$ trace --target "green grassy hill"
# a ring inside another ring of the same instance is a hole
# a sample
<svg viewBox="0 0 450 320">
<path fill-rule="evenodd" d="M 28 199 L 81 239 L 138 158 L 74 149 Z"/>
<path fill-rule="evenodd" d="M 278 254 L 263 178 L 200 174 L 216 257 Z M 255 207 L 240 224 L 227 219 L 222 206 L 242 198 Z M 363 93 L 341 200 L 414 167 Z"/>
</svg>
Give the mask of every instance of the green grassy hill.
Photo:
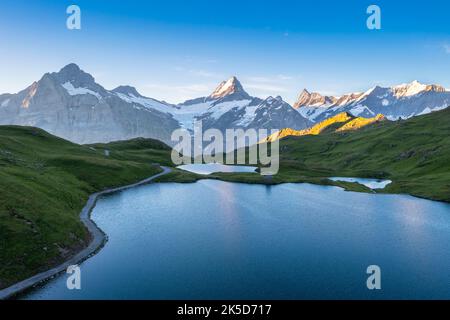
<svg viewBox="0 0 450 320">
<path fill-rule="evenodd" d="M 34 274 L 60 262 L 81 248 L 87 245 L 89 237 L 79 219 L 79 214 L 90 193 L 110 187 L 126 185 L 148 177 L 161 170 L 150 164 L 155 162 L 170 165 L 170 148 L 159 141 L 148 139 L 142 139 L 86 146 L 77 145 L 51 135 L 42 130 L 30 127 L 0 126 L 0 289 Z M 108 157 L 104 150 L 110 151 Z"/>
<path fill-rule="evenodd" d="M 343 132 L 329 132 L 318 135 L 310 135 L 295 137 L 286 137 L 280 141 L 280 172 L 269 180 L 256 175 L 230 174 L 216 174 L 212 177 L 226 180 L 259 183 L 303 182 L 339 185 L 351 190 L 366 191 L 371 191 L 363 186 L 354 184 L 328 181 L 327 177 L 338 176 L 385 178 L 390 179 L 394 182 L 381 192 L 396 193 L 406 193 L 421 197 L 450 202 L 450 108 L 441 111 L 396 122 L 386 121 L 375 123 L 355 131 Z"/>
</svg>

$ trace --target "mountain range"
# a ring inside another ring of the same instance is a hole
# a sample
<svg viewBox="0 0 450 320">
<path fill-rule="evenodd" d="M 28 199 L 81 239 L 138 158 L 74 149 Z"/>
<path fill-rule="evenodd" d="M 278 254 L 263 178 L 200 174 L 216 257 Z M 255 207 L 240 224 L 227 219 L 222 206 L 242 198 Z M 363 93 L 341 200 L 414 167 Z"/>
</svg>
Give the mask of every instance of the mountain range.
<svg viewBox="0 0 450 320">
<path fill-rule="evenodd" d="M 171 133 L 178 128 L 192 129 L 194 120 L 202 120 L 203 129 L 213 128 L 224 130 L 228 128 L 283 129 L 302 130 L 335 115 L 346 112 L 358 117 L 371 118 L 380 113 L 391 120 L 419 115 L 442 109 L 450 105 L 450 92 L 438 85 L 425 85 L 415 81 L 411 83 L 388 88 L 375 87 L 363 93 L 352 93 L 339 97 L 327 96 L 303 90 L 293 107 L 279 96 L 264 99 L 250 96 L 236 77 L 223 81 L 209 96 L 201 97 L 178 104 L 172 104 L 143 96 L 133 87 L 124 85 L 109 91 L 97 83 L 93 77 L 72 63 L 64 67 L 58 72 L 48 73 L 25 89 L 15 94 L 0 94 L 0 124 L 9 124 L 39 127 L 53 134 L 77 143 L 106 142 L 141 137 L 158 139 L 169 144 Z"/>
<path fill-rule="evenodd" d="M 433 85 L 422 84 L 416 80 L 410 83 L 389 87 L 384 87 L 376 86 L 365 92 L 352 93 L 337 97 L 333 96 L 325 96 L 315 92 L 311 93 L 305 88 L 300 94 L 293 106 L 299 113 L 313 122 L 319 122 L 337 114 L 344 112 L 349 112 L 355 116 L 365 117 L 370 118 L 382 113 L 388 120 L 406 119 L 417 115 L 421 115 L 444 109 L 450 105 L 450 91 L 439 85 Z"/>
</svg>

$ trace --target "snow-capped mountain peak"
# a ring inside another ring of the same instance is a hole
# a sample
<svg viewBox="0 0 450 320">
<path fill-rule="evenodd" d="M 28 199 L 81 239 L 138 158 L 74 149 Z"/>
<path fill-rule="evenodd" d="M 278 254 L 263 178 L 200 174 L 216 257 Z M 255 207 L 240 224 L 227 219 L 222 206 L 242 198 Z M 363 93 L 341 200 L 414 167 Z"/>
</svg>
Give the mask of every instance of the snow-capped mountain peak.
<svg viewBox="0 0 450 320">
<path fill-rule="evenodd" d="M 194 120 L 203 120 L 203 128 L 215 128 L 221 130 L 225 130 L 228 128 L 256 128 L 279 129 L 287 123 L 291 126 L 297 128 L 304 128 L 311 123 L 294 110 L 288 103 L 284 102 L 280 96 L 275 97 L 269 97 L 264 100 L 259 98 L 250 96 L 243 88 L 241 84 L 235 76 L 225 81 L 224 80 L 210 96 L 190 100 L 178 105 L 178 110 L 174 110 L 174 118 L 178 120 L 181 126 L 185 128 L 191 129 Z"/>
<path fill-rule="evenodd" d="M 427 84 L 423 84 L 416 80 L 415 80 L 410 83 L 403 84 L 396 86 L 392 87 L 392 91 L 393 91 L 395 96 L 398 97 L 408 97 L 416 95 L 421 93 L 424 92 L 432 91 L 437 92 L 444 92 L 446 91 L 444 87 L 437 85 L 432 84 L 428 85 Z"/>
<path fill-rule="evenodd" d="M 89 94 L 96 97 L 98 100 L 102 99 L 102 96 L 98 93 L 94 91 L 87 88 L 81 87 L 75 87 L 72 82 L 68 81 L 63 84 L 62 83 L 62 87 L 66 89 L 67 93 L 72 96 Z"/>
<path fill-rule="evenodd" d="M 45 74 L 41 81 L 47 82 L 47 80 L 58 83 L 65 89 L 69 95 L 79 95 L 88 94 L 96 96 L 99 99 L 108 95 L 108 91 L 103 88 L 102 86 L 97 83 L 92 75 L 83 71 L 78 65 L 74 63 L 70 63 L 64 67 L 58 72 L 50 73 Z"/>
<path fill-rule="evenodd" d="M 395 96 L 400 97 L 406 97 L 415 95 L 420 93 L 426 90 L 427 89 L 427 85 L 423 84 L 416 80 L 415 80 L 410 83 L 403 84 L 392 87 Z"/>
<path fill-rule="evenodd" d="M 294 104 L 293 107 L 297 109 L 298 108 L 302 106 L 307 104 L 310 100 L 311 99 L 311 95 L 309 91 L 305 88 L 306 89 L 303 89 L 299 95 L 297 100 Z"/>
<path fill-rule="evenodd" d="M 303 89 L 298 98 L 296 102 L 295 102 L 293 106 L 296 110 L 297 109 L 304 106 L 321 106 L 330 104 L 334 103 L 337 99 L 335 97 L 329 96 L 324 96 L 319 93 L 315 92 L 310 93 L 307 89 Z"/>
<path fill-rule="evenodd" d="M 243 88 L 243 87 L 239 81 L 235 76 L 234 76 L 229 79 L 220 83 L 219 85 L 209 97 L 213 99 L 220 99 L 233 94 L 245 95 L 248 96 L 248 95 Z"/>
</svg>

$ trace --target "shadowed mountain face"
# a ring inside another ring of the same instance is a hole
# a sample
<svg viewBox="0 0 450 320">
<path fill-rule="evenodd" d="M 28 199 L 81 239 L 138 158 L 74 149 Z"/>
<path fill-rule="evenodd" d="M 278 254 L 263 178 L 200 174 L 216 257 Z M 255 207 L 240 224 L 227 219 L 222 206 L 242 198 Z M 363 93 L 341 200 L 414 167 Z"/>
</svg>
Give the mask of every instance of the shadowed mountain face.
<svg viewBox="0 0 450 320">
<path fill-rule="evenodd" d="M 382 114 L 392 121 L 400 118 L 404 119 L 419 115 L 425 114 L 443 109 L 450 105 L 450 92 L 443 87 L 438 85 L 430 85 L 422 84 L 417 81 L 414 81 L 408 84 L 404 84 L 387 88 L 377 86 L 363 93 L 351 93 L 340 97 L 328 96 L 323 96 L 318 93 L 310 93 L 306 89 L 301 92 L 297 101 L 294 106 L 303 116 L 314 122 L 319 122 L 325 119 L 342 112 L 349 112 L 354 115 L 368 118 L 373 117 L 378 114 Z"/>
<path fill-rule="evenodd" d="M 170 141 L 170 135 L 173 129 L 178 128 L 178 122 L 169 114 L 153 109 L 134 104 L 133 101 L 122 99 L 118 93 L 104 89 L 101 85 L 97 84 L 91 75 L 84 72 L 75 64 L 70 64 L 56 73 L 47 73 L 39 80 L 26 89 L 16 94 L 1 97 L 0 124 L 13 124 L 39 127 L 53 134 L 78 143 L 103 142 L 141 137 L 151 137 L 166 142 Z"/>
</svg>

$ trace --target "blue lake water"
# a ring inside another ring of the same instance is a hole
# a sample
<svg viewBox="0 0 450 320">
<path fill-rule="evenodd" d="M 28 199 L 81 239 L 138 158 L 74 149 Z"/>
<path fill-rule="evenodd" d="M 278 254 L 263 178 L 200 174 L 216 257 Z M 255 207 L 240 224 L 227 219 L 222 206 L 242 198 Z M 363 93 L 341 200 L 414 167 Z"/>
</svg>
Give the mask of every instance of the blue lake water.
<svg viewBox="0 0 450 320">
<path fill-rule="evenodd" d="M 231 173 L 233 172 L 238 173 L 255 173 L 257 167 L 251 166 L 247 166 L 227 165 L 216 163 L 209 163 L 207 164 L 191 164 L 181 165 L 177 167 L 177 168 L 199 174 L 206 175 L 218 172 Z"/>
<path fill-rule="evenodd" d="M 23 297 L 27 299 L 301 299 L 361 299 L 450 298 L 450 205 L 403 195 L 384 195 L 348 192 L 336 187 L 301 184 L 286 184 L 271 186 L 241 184 L 209 180 L 204 180 L 191 184 L 163 183 L 138 187 L 100 199 L 92 215 L 95 222 L 110 236 L 106 246 L 97 254 L 80 265 L 82 289 L 70 291 L 66 287 L 67 274 L 63 274 Z M 381 269 L 381 290 L 368 290 L 366 286 L 366 267 L 377 264 Z"/>
</svg>

